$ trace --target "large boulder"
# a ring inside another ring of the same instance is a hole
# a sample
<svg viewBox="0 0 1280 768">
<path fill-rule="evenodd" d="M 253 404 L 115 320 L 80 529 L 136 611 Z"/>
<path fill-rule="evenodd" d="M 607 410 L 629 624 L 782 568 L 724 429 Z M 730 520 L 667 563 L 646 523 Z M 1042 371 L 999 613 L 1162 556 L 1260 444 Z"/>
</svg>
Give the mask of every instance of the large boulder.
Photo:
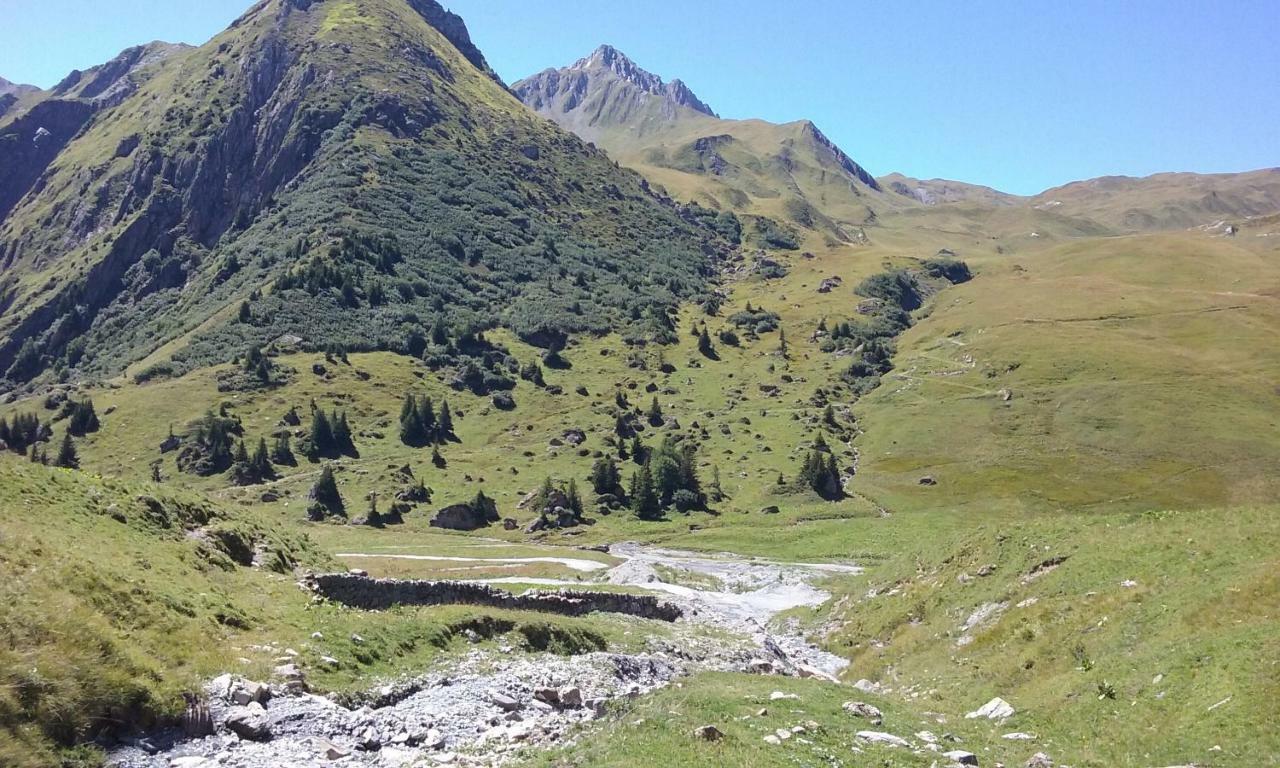
<svg viewBox="0 0 1280 768">
<path fill-rule="evenodd" d="M 264 707 L 256 702 L 252 702 L 246 706 L 236 707 L 230 710 L 224 722 L 226 728 L 244 740 L 251 741 L 268 741 L 272 736 L 269 717 Z"/>
<path fill-rule="evenodd" d="M 430 526 L 443 529 L 463 531 L 474 531 L 500 521 L 496 508 L 489 505 L 479 508 L 473 504 L 456 504 L 440 510 L 430 521 Z"/>
</svg>

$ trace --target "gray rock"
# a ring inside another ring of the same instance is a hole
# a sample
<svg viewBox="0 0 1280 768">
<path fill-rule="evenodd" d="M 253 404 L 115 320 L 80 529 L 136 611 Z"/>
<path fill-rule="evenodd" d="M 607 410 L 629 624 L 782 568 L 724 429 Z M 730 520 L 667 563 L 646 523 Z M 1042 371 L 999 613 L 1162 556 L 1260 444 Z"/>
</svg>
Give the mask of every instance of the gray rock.
<svg viewBox="0 0 1280 768">
<path fill-rule="evenodd" d="M 862 702 L 849 701 L 844 703 L 842 707 L 845 711 L 854 716 L 867 719 L 875 725 L 879 725 L 882 721 L 882 712 L 877 708 L 869 704 Z"/>
<path fill-rule="evenodd" d="M 583 705 L 583 699 L 581 691 L 578 687 L 570 687 L 559 690 L 558 695 L 559 701 L 561 706 L 567 709 L 580 709 Z"/>
<path fill-rule="evenodd" d="M 224 724 L 227 729 L 241 738 L 248 741 L 269 741 L 272 736 L 270 721 L 265 709 L 260 704 L 253 702 L 246 706 L 233 708 L 227 715 Z"/>
<path fill-rule="evenodd" d="M 899 747 L 906 748 L 910 746 L 906 740 L 893 734 L 873 731 L 860 731 L 855 734 L 858 739 L 868 742 L 882 744 L 893 747 Z"/>
<path fill-rule="evenodd" d="M 967 713 L 965 717 L 968 719 L 977 719 L 984 718 L 994 720 L 1002 720 L 1015 715 L 1015 710 L 1009 703 L 998 697 L 991 700 L 977 710 Z"/>
<path fill-rule="evenodd" d="M 505 712 L 512 712 L 518 710 L 520 706 L 519 702 L 514 698 L 505 694 L 496 694 L 491 699 L 492 703 Z"/>
<path fill-rule="evenodd" d="M 962 750 L 953 750 L 943 754 L 943 756 L 955 764 L 970 766 L 978 766 L 979 762 L 977 756 L 970 752 Z"/>
<path fill-rule="evenodd" d="M 1024 763 L 1024 768 L 1054 768 L 1055 764 L 1047 754 L 1043 753 L 1036 753 Z"/>
</svg>

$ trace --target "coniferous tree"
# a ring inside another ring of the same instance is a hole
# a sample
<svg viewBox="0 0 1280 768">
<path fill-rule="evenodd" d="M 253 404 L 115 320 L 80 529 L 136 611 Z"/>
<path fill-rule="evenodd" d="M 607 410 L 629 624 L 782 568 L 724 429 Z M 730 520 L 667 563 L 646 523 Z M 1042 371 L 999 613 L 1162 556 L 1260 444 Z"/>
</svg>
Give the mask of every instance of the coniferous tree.
<svg viewBox="0 0 1280 768">
<path fill-rule="evenodd" d="M 712 466 L 712 479 L 708 489 L 708 497 L 711 502 L 716 503 L 723 501 L 726 497 L 722 488 L 720 472 L 718 465 Z"/>
<path fill-rule="evenodd" d="M 649 520 L 657 518 L 660 512 L 660 501 L 656 492 L 650 466 L 646 463 L 633 475 L 631 496 L 632 508 L 639 519 Z"/>
<path fill-rule="evenodd" d="M 338 453 L 355 456 L 356 452 L 351 429 L 345 412 L 335 412 L 331 420 L 333 437 L 333 448 Z"/>
<path fill-rule="evenodd" d="M 427 441 L 432 442 L 439 442 L 436 440 L 437 430 L 437 419 L 433 402 L 430 397 L 426 397 L 420 402 L 419 412 L 419 416 L 422 426 L 423 433 Z"/>
<path fill-rule="evenodd" d="M 789 359 L 789 349 L 785 333 L 785 329 L 779 329 L 779 355 L 784 359 Z"/>
<path fill-rule="evenodd" d="M 575 479 L 570 478 L 566 494 L 570 510 L 580 519 L 584 512 L 583 503 Z"/>
<path fill-rule="evenodd" d="M 620 480 L 619 469 L 610 455 L 596 461 L 592 468 L 591 477 L 592 488 L 597 495 L 612 494 L 617 492 Z"/>
<path fill-rule="evenodd" d="M 269 479 L 275 476 L 273 467 L 269 457 L 265 438 L 260 438 L 259 443 L 251 459 L 250 463 L 255 474 L 262 479 Z"/>
<path fill-rule="evenodd" d="M 443 400 L 437 418 L 437 431 L 441 442 L 456 438 L 454 430 L 453 418 L 449 404 L 447 400 Z"/>
<path fill-rule="evenodd" d="M 709 358 L 715 358 L 716 352 L 707 328 L 704 325 L 698 335 L 698 349 L 701 354 Z"/>
<path fill-rule="evenodd" d="M 400 434 L 402 442 L 407 445 L 415 447 L 423 445 L 427 442 L 416 397 L 412 392 L 405 397 L 400 416 Z"/>
<path fill-rule="evenodd" d="M 272 456 L 272 462 L 277 465 L 292 466 L 296 466 L 296 459 L 292 451 L 290 437 L 288 433 L 283 433 L 277 439 L 273 447 Z"/>
<path fill-rule="evenodd" d="M 663 426 L 664 421 L 662 409 L 657 397 L 655 396 L 653 399 L 647 414 L 648 419 L 650 424 L 655 427 Z"/>
<path fill-rule="evenodd" d="M 321 520 L 328 515 L 345 516 L 345 507 L 339 491 L 333 471 L 331 466 L 327 465 L 322 469 L 320 476 L 309 492 L 310 505 L 308 511 L 311 518 L 317 521 Z"/>
<path fill-rule="evenodd" d="M 55 460 L 55 466 L 67 469 L 79 469 L 79 458 L 71 436 L 68 432 L 64 437 Z"/>
<path fill-rule="evenodd" d="M 631 441 L 630 450 L 632 461 L 637 464 L 644 464 L 648 452 L 639 435 L 635 435 Z"/>
<path fill-rule="evenodd" d="M 317 408 L 312 411 L 312 420 L 310 432 L 311 452 L 312 459 L 332 454 L 334 447 L 334 438 L 333 429 L 328 417 L 321 409 Z"/>
<path fill-rule="evenodd" d="M 433 446 L 431 459 L 432 463 L 435 467 L 443 469 L 447 466 L 447 462 L 440 452 L 438 446 Z"/>
<path fill-rule="evenodd" d="M 83 436 L 98 431 L 100 424 L 91 398 L 81 402 L 71 402 L 67 429 L 73 436 Z"/>
<path fill-rule="evenodd" d="M 366 524 L 372 527 L 380 528 L 384 527 L 385 523 L 384 519 L 377 506 L 377 493 L 370 493 L 370 504 Z"/>
</svg>

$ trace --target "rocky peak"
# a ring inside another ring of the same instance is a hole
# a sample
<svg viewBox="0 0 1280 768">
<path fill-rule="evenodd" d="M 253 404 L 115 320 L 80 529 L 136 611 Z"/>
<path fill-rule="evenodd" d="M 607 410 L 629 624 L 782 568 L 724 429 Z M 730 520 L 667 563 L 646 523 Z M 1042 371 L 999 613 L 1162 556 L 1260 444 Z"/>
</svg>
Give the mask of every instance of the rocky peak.
<svg viewBox="0 0 1280 768">
<path fill-rule="evenodd" d="M 871 188 L 878 191 L 882 191 L 882 187 L 874 177 L 853 160 L 837 145 L 822 133 L 813 122 L 806 120 L 803 124 L 803 130 L 807 137 L 819 147 L 829 152 L 832 158 L 843 170 Z"/>
<path fill-rule="evenodd" d="M 700 100 L 685 83 L 677 78 L 666 84 L 661 77 L 642 68 L 622 52 L 610 45 L 605 44 L 596 49 L 593 53 L 567 68 L 568 72 L 579 72 L 591 74 L 607 71 L 617 78 L 630 84 L 651 95 L 658 96 L 680 105 L 710 116 L 717 116 L 710 107 Z"/>
</svg>

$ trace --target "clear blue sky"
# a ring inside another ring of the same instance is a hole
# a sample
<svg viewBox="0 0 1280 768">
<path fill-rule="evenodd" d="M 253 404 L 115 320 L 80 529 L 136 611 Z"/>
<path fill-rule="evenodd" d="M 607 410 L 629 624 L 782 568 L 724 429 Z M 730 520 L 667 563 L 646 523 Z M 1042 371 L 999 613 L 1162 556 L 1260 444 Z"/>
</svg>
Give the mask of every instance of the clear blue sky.
<svg viewBox="0 0 1280 768">
<path fill-rule="evenodd" d="M 446 4 L 465 18 L 478 45 L 507 82 L 546 67 L 565 65 L 606 41 L 621 49 L 643 66 L 669 79 L 679 77 L 724 117 L 759 117 L 776 121 L 810 118 L 875 175 L 894 171 L 988 184 L 1010 192 L 1033 193 L 1066 181 L 1108 174 L 1142 175 L 1166 170 L 1237 171 L 1280 165 L 1280 2 L 1273 0 L 1192 1 L 1188 0 L 988 0 L 912 2 L 832 0 L 660 0 L 617 2 L 588 0 L 453 0 Z M 104 61 L 126 46 L 154 39 L 201 43 L 247 8 L 249 0 L 0 0 L 0 77 L 49 87 L 68 71 Z"/>
</svg>

